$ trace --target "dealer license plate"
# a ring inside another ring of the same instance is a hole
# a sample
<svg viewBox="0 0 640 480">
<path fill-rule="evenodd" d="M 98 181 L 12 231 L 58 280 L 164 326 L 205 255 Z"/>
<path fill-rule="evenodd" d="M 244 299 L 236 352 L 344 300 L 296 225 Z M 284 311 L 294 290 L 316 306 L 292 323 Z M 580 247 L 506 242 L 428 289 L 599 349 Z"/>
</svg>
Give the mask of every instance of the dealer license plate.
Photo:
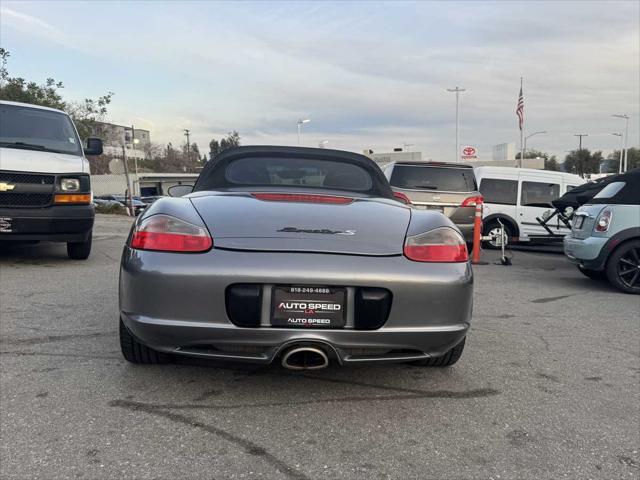
<svg viewBox="0 0 640 480">
<path fill-rule="evenodd" d="M 582 216 L 575 216 L 574 219 L 573 228 L 577 230 L 581 228 L 584 222 L 584 217 Z"/>
<path fill-rule="evenodd" d="M 13 219 L 10 217 L 0 217 L 0 233 L 11 233 L 13 230 L 13 225 L 12 227 Z"/>
<path fill-rule="evenodd" d="M 308 286 L 277 286 L 273 288 L 272 301 L 271 322 L 272 326 L 287 327 L 339 328 L 344 327 L 346 318 L 346 288 Z"/>
</svg>

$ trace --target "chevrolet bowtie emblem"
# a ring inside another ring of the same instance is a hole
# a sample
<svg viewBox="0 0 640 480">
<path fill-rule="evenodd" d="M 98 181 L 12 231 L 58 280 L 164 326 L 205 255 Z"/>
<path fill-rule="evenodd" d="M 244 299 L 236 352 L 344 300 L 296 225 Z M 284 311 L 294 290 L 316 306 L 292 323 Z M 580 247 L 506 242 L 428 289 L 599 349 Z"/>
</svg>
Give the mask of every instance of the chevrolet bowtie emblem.
<svg viewBox="0 0 640 480">
<path fill-rule="evenodd" d="M 15 188 L 15 185 L 10 184 L 6 183 L 0 182 L 0 192 L 4 192 L 12 190 Z"/>
</svg>

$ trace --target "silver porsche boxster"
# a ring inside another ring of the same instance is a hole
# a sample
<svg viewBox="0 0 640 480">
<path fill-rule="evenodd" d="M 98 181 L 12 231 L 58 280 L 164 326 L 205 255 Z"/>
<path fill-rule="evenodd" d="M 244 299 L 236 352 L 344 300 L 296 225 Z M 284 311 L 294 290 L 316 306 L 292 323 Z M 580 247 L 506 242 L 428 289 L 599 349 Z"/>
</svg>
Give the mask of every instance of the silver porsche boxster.
<svg viewBox="0 0 640 480">
<path fill-rule="evenodd" d="M 345 151 L 293 147 L 253 146 L 228 149 L 205 166 L 194 186 L 175 186 L 168 197 L 156 201 L 136 220 L 123 251 L 120 276 L 120 342 L 125 359 L 135 363 L 163 363 L 178 355 L 268 364 L 276 361 L 291 369 L 319 369 L 334 361 L 342 365 L 381 362 L 412 362 L 428 366 L 449 366 L 460 358 L 471 319 L 473 278 L 465 242 L 457 227 L 442 213 L 412 209 L 394 194 L 379 167 L 367 157 Z"/>
</svg>

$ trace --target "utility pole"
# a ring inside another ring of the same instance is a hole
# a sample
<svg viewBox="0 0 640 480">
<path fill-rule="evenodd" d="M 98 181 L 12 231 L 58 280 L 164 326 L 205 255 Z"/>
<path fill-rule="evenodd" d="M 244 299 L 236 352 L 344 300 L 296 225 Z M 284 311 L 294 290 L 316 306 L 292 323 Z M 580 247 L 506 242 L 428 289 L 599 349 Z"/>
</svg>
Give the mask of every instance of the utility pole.
<svg viewBox="0 0 640 480">
<path fill-rule="evenodd" d="M 126 154 L 126 142 L 123 142 L 122 148 L 123 158 L 123 164 L 127 187 L 127 194 L 125 199 L 129 205 L 130 216 L 135 216 L 135 212 L 133 208 L 131 186 L 130 179 L 128 170 Z"/>
<path fill-rule="evenodd" d="M 187 149 L 186 154 L 187 152 L 187 162 L 190 163 L 190 130 L 188 129 L 184 129 L 184 134 L 186 137 L 187 146 L 186 144 Z"/>
<path fill-rule="evenodd" d="M 464 89 L 462 89 L 457 86 L 453 89 L 447 89 L 448 92 L 455 92 L 456 96 L 456 147 L 455 161 L 458 162 L 460 161 L 459 138 L 459 93 L 467 91 Z"/>
<path fill-rule="evenodd" d="M 579 138 L 579 151 L 583 150 L 582 149 L 582 138 L 588 136 L 588 134 L 575 134 L 574 136 Z"/>
</svg>

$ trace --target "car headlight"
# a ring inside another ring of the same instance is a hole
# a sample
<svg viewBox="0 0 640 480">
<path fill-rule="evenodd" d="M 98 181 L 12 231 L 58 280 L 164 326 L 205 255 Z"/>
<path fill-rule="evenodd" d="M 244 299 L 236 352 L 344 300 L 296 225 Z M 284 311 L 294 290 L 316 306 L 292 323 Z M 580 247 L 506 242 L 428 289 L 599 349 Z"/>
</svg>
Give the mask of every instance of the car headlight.
<svg viewBox="0 0 640 480">
<path fill-rule="evenodd" d="M 75 178 L 62 178 L 60 182 L 60 186 L 62 191 L 69 192 L 76 192 L 80 190 L 80 180 Z"/>
</svg>

